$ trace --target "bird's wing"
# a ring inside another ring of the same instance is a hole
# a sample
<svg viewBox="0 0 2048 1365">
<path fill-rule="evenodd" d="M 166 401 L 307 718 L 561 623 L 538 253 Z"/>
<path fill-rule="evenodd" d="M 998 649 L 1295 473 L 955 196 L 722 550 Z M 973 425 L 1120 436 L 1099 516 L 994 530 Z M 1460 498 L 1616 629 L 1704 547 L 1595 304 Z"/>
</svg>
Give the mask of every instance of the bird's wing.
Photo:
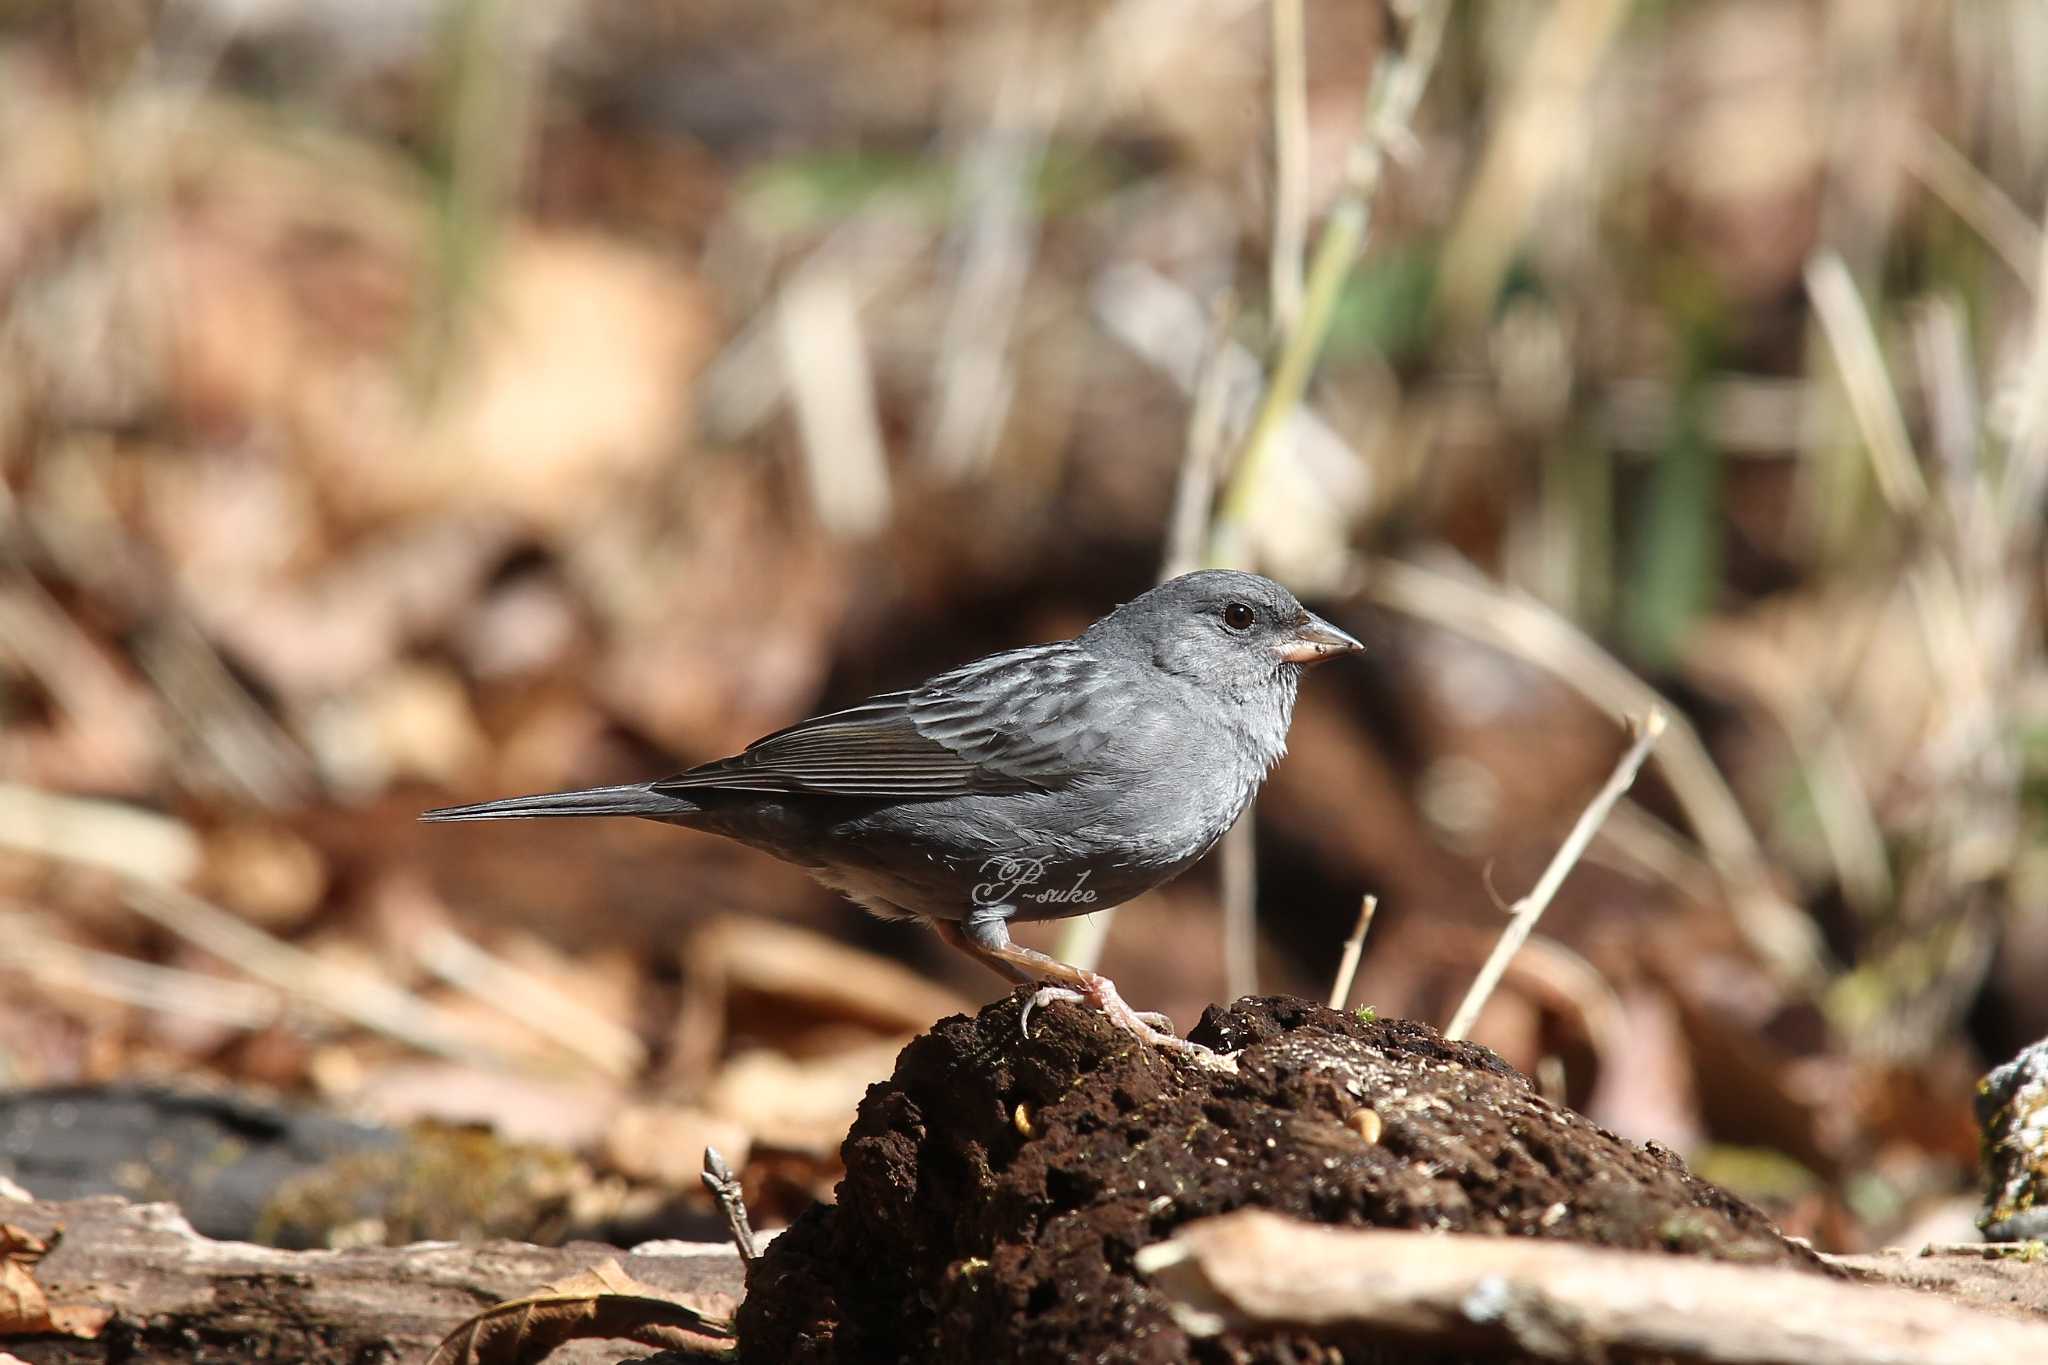
<svg viewBox="0 0 2048 1365">
<path fill-rule="evenodd" d="M 1107 740 L 1124 700 L 1098 666 L 1071 641 L 994 655 L 935 678 L 919 689 L 882 694 L 847 709 L 819 716 L 757 740 L 742 753 L 653 784 L 658 792 L 720 789 L 781 793 L 796 792 L 908 799 L 1053 788 L 1064 784 Z"/>
</svg>

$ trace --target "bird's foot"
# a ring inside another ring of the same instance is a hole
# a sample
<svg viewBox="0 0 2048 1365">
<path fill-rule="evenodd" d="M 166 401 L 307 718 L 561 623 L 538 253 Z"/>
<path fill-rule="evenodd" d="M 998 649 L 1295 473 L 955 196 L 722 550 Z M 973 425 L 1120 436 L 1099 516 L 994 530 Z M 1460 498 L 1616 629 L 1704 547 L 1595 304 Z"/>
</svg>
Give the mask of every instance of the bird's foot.
<svg viewBox="0 0 2048 1365">
<path fill-rule="evenodd" d="M 1173 1032 L 1172 1021 L 1163 1014 L 1137 1011 L 1125 1002 L 1109 978 L 1088 971 L 1084 976 L 1086 990 L 1053 985 L 1041 987 L 1025 1004 L 1019 1022 L 1027 1037 L 1030 1016 L 1034 1009 L 1054 1001 L 1072 1001 L 1089 1005 L 1101 1011 L 1112 1024 L 1142 1041 L 1185 1056 L 1203 1065 L 1235 1070 L 1235 1066 L 1226 1058 L 1201 1045 L 1179 1037 Z"/>
<path fill-rule="evenodd" d="M 1036 1008 L 1054 1001 L 1068 1001 L 1097 1006 L 1121 1025 L 1125 1023 L 1124 1017 L 1101 1005 L 1099 998 L 1081 990 L 1055 986 L 1046 986 L 1040 988 L 1025 1004 L 1020 1014 L 1020 1024 L 1027 1038 L 1030 1015 Z M 1172 1020 L 1163 1013 L 1131 1011 L 1127 1018 L 1137 1020 L 1137 1026 L 1128 1029 L 1152 1042 L 1151 1034 L 1162 1034 L 1174 1041 L 1180 1041 L 1174 1034 Z"/>
</svg>

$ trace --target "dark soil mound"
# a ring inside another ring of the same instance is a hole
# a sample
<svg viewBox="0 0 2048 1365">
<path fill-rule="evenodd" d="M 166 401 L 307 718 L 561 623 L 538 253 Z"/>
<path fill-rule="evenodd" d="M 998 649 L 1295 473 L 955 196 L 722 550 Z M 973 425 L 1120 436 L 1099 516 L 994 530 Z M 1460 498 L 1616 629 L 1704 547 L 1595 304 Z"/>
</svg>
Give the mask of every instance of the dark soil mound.
<svg viewBox="0 0 2048 1365">
<path fill-rule="evenodd" d="M 1782 1240 L 1759 1211 L 1691 1175 L 1668 1150 L 1638 1147 L 1545 1100 L 1492 1053 L 1406 1021 L 1365 1022 L 1292 999 L 1250 999 L 1208 1012 L 1192 1037 L 1239 1053 L 1237 1075 L 1199 1069 L 1115 1032 L 1095 1013 L 1061 1004 L 1035 1014 L 1029 1040 L 1020 1035 L 1016 997 L 941 1025 L 903 1051 L 892 1080 L 871 1089 L 843 1149 L 848 1173 L 834 1207 L 812 1209 L 755 1264 L 740 1321 L 744 1360 L 764 1364 L 864 1361 L 1312 1361 L 1330 1358 L 1326 1346 L 1297 1335 L 1190 1341 L 1132 1265 L 1133 1252 L 1192 1219 L 1254 1205 L 1325 1223 L 1514 1234 L 1769 1263 L 1818 1264 L 1811 1253 Z"/>
</svg>

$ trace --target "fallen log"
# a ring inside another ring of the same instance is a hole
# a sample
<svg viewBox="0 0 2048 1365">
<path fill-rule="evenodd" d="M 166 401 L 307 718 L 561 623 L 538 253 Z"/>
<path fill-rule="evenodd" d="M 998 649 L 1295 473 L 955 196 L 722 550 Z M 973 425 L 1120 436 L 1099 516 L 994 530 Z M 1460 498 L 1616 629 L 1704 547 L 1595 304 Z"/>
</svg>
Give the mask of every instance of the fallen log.
<svg viewBox="0 0 2048 1365">
<path fill-rule="evenodd" d="M 1172 1298 L 1176 1320 L 1195 1337 L 1308 1330 L 1330 1345 L 1410 1343 L 1419 1346 L 1514 1353 L 1554 1361 L 1650 1358 L 1721 1365 L 1893 1365 L 1906 1360 L 1932 1365 L 1976 1365 L 1985 1360 L 2048 1360 L 2048 1317 L 2029 1320 L 1902 1289 L 1828 1279 L 1795 1271 L 1520 1239 L 1317 1227 L 1255 1209 L 1185 1225 L 1172 1239 L 1141 1249 L 1135 1264 Z"/>
<path fill-rule="evenodd" d="M 0 1222 L 51 1246 L 28 1270 L 36 1290 L 73 1325 L 71 1333 L 8 1334 L 0 1291 L 0 1350 L 43 1365 L 98 1365 L 109 1361 L 200 1362 L 422 1360 L 448 1332 L 480 1310 L 616 1259 L 632 1279 L 729 1318 L 743 1289 L 743 1268 L 730 1246 L 658 1242 L 629 1253 L 591 1242 L 548 1248 L 503 1240 L 476 1244 L 430 1243 L 333 1251 L 290 1251 L 200 1237 L 173 1206 L 98 1197 L 61 1203 L 0 1201 Z M 616 1360 L 627 1351 L 583 1342 L 551 1360 Z"/>
</svg>

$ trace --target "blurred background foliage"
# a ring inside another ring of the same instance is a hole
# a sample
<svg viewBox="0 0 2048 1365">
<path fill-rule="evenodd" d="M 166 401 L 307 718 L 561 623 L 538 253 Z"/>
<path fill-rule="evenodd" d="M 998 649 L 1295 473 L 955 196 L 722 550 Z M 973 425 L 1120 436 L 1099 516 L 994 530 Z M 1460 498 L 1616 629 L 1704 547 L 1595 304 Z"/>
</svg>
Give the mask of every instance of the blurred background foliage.
<svg viewBox="0 0 2048 1365">
<path fill-rule="evenodd" d="M 736 1158 L 770 1222 L 830 1187 L 846 1115 L 906 1035 L 997 990 L 915 931 L 876 925 L 766 858 L 650 826 L 422 830 L 412 815 L 439 802 L 647 776 L 725 753 L 802 715 L 993 649 L 1073 631 L 1157 575 L 1204 396 L 1230 460 L 1299 304 L 1274 305 L 1275 109 L 1270 12 L 1251 0 L 564 0 L 0 0 L 0 1083 L 207 1078 L 392 1124 L 438 1119 L 575 1154 L 575 1178 L 549 1164 L 550 1233 L 689 1204 L 706 1139 Z M 1317 674 L 1258 815 L 1259 984 L 1321 997 L 1362 893 L 1381 897 L 1355 1000 L 1439 1023 L 1623 743 L 1617 720 L 1663 695 L 1682 717 L 1482 1019 L 1477 1036 L 1613 1129 L 1667 1143 L 1830 1246 L 1956 1235 L 1974 1201 L 1973 1079 L 2048 1026 L 2048 699 L 2040 526 L 2048 467 L 2048 10 L 2032 0 L 1465 0 L 1377 196 L 1298 421 L 1232 493 L 1243 560 L 1294 585 L 1372 646 L 1367 661 Z M 1296 227 L 1313 236 L 1350 177 L 1374 73 L 1407 6 L 1308 0 Z M 1131 999 L 1189 1022 L 1224 991 L 1218 890 L 1204 870 L 1121 911 L 1102 959 Z M 407 1217 L 347 1226 L 391 1238 L 478 1225 Z"/>
</svg>

